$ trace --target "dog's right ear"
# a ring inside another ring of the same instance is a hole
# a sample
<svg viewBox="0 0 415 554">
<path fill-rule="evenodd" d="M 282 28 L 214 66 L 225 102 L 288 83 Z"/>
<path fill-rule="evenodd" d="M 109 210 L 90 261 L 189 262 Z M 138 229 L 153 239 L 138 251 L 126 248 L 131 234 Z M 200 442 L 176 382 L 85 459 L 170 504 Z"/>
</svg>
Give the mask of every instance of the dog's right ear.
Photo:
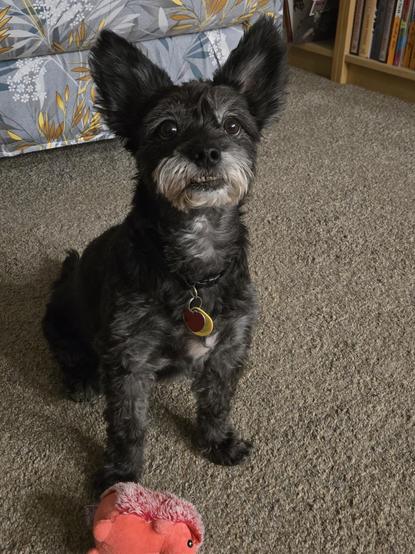
<svg viewBox="0 0 415 554">
<path fill-rule="evenodd" d="M 103 115 L 110 129 L 125 141 L 126 148 L 133 152 L 139 147 L 139 134 L 140 124 L 150 101 L 155 99 L 164 90 L 172 86 L 173 84 L 166 72 L 152 62 L 132 44 L 112 31 L 104 30 L 91 50 L 89 61 L 92 76 L 97 88 L 97 108 Z"/>
</svg>

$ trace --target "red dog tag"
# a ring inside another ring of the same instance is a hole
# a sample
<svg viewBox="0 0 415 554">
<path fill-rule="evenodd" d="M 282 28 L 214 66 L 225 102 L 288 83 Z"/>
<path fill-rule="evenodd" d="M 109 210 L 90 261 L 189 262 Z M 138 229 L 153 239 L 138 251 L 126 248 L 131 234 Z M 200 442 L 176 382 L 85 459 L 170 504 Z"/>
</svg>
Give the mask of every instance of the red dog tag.
<svg viewBox="0 0 415 554">
<path fill-rule="evenodd" d="M 185 308 L 183 312 L 183 317 L 186 324 L 189 329 L 194 333 L 200 332 L 203 328 L 205 324 L 205 319 L 201 313 Z"/>
<path fill-rule="evenodd" d="M 210 315 L 205 312 L 201 307 L 195 307 L 193 308 L 185 308 L 183 312 L 183 317 L 186 325 L 190 331 L 199 336 L 204 337 L 208 336 L 212 333 L 214 326 L 213 320 Z"/>
</svg>

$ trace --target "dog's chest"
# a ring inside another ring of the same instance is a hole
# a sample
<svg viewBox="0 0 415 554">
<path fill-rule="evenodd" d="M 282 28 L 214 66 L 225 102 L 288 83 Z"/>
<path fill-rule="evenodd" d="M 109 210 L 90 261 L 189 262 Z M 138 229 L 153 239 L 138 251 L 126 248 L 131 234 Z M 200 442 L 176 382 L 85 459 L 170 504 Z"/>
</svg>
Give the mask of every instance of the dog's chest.
<svg viewBox="0 0 415 554">
<path fill-rule="evenodd" d="M 218 334 L 217 332 L 207 337 L 197 337 L 199 336 L 192 337 L 190 336 L 185 338 L 185 353 L 186 357 L 190 358 L 194 362 L 199 361 L 209 356 L 214 349 L 218 340 Z"/>
<path fill-rule="evenodd" d="M 177 240 L 180 248 L 187 258 L 192 260 L 196 260 L 204 264 L 209 264 L 215 261 L 217 257 L 220 236 L 218 236 L 218 229 L 215 229 L 206 216 L 202 215 L 194 218 L 178 235 Z"/>
</svg>

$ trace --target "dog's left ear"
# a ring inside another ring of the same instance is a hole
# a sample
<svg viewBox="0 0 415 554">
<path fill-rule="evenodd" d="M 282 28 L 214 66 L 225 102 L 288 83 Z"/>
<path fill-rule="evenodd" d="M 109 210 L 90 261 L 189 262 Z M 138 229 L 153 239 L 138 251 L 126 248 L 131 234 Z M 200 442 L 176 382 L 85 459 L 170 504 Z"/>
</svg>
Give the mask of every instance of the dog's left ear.
<svg viewBox="0 0 415 554">
<path fill-rule="evenodd" d="M 215 72 L 213 79 L 213 85 L 227 85 L 233 87 L 246 96 L 251 113 L 256 119 L 260 130 L 274 118 L 281 106 L 286 80 L 286 50 L 285 45 L 271 17 L 262 16 L 244 35 L 238 45 L 231 53 L 224 65 Z"/>
<path fill-rule="evenodd" d="M 89 62 L 93 79 L 96 85 L 98 94 L 97 105 L 98 109 L 103 115 L 110 129 L 125 141 L 126 148 L 133 152 L 138 148 L 140 125 L 150 102 L 154 101 L 166 89 L 174 85 L 166 72 L 157 66 L 132 44 L 112 31 L 104 30 L 100 35 L 96 44 L 92 47 Z"/>
</svg>

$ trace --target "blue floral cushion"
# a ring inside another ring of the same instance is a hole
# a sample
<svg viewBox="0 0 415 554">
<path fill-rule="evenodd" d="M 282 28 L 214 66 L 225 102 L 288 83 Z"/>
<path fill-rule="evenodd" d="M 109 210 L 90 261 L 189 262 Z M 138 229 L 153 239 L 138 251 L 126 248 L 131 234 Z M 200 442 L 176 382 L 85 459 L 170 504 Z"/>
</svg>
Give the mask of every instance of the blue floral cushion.
<svg viewBox="0 0 415 554">
<path fill-rule="evenodd" d="M 79 0 L 13 0 L 0 11 L 0 59 L 14 59 L 89 49 L 102 28 L 110 28 L 133 42 L 169 36 L 198 32 L 240 24 L 251 19 L 253 15 L 262 12 L 277 13 L 281 0 Z"/>
</svg>

